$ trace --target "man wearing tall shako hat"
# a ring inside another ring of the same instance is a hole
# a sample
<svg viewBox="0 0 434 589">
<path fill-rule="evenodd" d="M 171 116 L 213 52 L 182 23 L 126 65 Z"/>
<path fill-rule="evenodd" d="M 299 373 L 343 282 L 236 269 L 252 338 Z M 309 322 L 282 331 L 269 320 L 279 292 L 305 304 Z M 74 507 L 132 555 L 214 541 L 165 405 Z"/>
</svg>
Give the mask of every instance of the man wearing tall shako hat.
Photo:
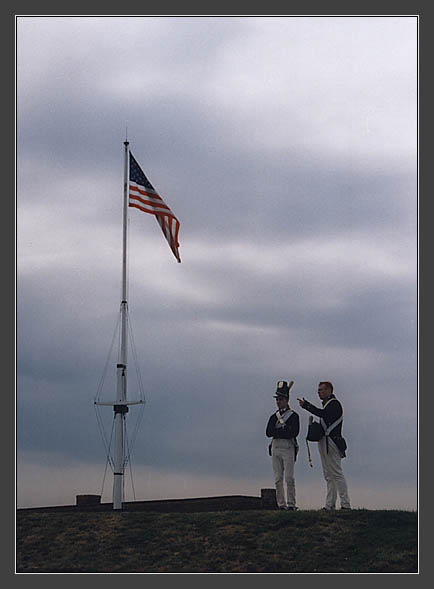
<svg viewBox="0 0 434 589">
<path fill-rule="evenodd" d="M 272 464 L 274 475 L 276 491 L 276 498 L 279 509 L 292 511 L 296 510 L 296 504 L 294 472 L 294 466 L 296 459 L 298 450 L 298 446 L 296 438 L 299 433 L 299 415 L 289 407 L 289 391 L 294 382 L 278 381 L 275 397 L 278 410 L 270 416 L 266 429 L 266 436 L 272 438 L 269 450 L 272 457 Z M 284 481 L 286 484 L 287 495 L 285 500 Z"/>
</svg>

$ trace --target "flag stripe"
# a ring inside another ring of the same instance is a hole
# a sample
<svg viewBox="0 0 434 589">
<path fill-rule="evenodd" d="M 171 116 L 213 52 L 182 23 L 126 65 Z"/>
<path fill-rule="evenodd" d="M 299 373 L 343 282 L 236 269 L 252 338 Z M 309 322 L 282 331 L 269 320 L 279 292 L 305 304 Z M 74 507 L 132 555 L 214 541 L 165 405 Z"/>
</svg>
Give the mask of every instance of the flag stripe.
<svg viewBox="0 0 434 589">
<path fill-rule="evenodd" d="M 139 195 L 144 196 L 152 200 L 158 201 L 164 204 L 164 202 L 158 194 L 154 191 L 147 189 L 145 189 L 139 185 L 135 183 L 130 181 L 130 191 Z"/>
<path fill-rule="evenodd" d="M 170 216 L 174 215 L 165 206 L 165 208 L 158 205 L 154 205 L 154 204 L 137 197 L 130 197 L 130 205 L 135 204 L 139 205 L 144 211 L 153 214 L 165 214 Z"/>
<path fill-rule="evenodd" d="M 176 217 L 151 184 L 141 169 L 130 150 L 129 154 L 130 158 L 129 172 L 130 170 L 129 193 L 129 207 L 136 208 L 146 213 L 153 214 L 158 222 L 169 245 L 178 262 L 181 262 L 178 248 L 179 248 L 178 236 L 180 224 Z"/>
<path fill-rule="evenodd" d="M 160 206 L 164 206 L 168 209 L 169 208 L 164 202 L 161 198 L 157 198 L 153 195 L 148 193 L 145 191 L 138 190 L 135 186 L 130 186 L 130 196 L 132 197 L 134 196 L 140 199 L 146 200 L 150 202 L 153 202 L 160 205 Z"/>
</svg>

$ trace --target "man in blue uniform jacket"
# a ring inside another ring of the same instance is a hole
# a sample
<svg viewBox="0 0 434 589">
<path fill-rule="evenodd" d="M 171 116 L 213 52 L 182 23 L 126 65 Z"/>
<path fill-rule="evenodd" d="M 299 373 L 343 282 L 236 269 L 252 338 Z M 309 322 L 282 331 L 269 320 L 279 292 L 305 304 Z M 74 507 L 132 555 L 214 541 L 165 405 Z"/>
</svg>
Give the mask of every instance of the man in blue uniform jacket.
<svg viewBox="0 0 434 589">
<path fill-rule="evenodd" d="M 276 498 L 279 509 L 288 510 L 296 510 L 296 505 L 294 471 L 294 466 L 298 450 L 298 446 L 296 438 L 299 432 L 299 415 L 289 408 L 289 387 L 287 381 L 278 381 L 275 397 L 278 410 L 270 416 L 266 429 L 266 437 L 273 437 L 270 447 L 270 452 L 272 456 L 272 464 L 274 475 L 276 491 Z M 286 484 L 287 497 L 285 500 L 284 485 L 284 480 Z"/>
<path fill-rule="evenodd" d="M 341 403 L 333 393 L 333 384 L 328 381 L 321 381 L 318 386 L 318 395 L 322 402 L 322 408 L 318 408 L 303 398 L 298 400 L 301 407 L 319 417 L 325 435 L 318 441 L 318 445 L 324 477 L 327 485 L 327 490 L 325 510 L 335 510 L 337 495 L 339 493 L 341 509 L 351 509 L 346 480 L 341 465 L 341 459 L 345 457 L 346 443 L 342 435 L 343 411 Z"/>
</svg>

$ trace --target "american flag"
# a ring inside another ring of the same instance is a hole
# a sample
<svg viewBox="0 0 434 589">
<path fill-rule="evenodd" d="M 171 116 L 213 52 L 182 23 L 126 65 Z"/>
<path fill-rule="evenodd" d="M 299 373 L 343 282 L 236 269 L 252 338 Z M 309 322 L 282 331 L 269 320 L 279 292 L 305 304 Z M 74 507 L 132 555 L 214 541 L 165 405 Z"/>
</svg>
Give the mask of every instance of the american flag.
<svg viewBox="0 0 434 589">
<path fill-rule="evenodd" d="M 178 262 L 180 262 L 178 235 L 180 224 L 178 220 L 170 209 L 156 191 L 147 178 L 130 151 L 129 156 L 129 207 L 134 207 L 144 212 L 154 214 L 170 247 Z"/>
</svg>

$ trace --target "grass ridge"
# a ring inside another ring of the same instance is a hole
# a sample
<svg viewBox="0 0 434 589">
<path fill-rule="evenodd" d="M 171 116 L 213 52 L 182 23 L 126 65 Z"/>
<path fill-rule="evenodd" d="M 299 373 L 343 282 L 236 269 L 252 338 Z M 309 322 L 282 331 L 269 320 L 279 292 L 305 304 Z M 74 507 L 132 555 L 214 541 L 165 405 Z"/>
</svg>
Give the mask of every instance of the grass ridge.
<svg viewBox="0 0 434 589">
<path fill-rule="evenodd" d="M 339 572 L 415 573 L 418 567 L 417 548 L 417 513 L 397 510 L 372 510 L 357 509 L 347 512 L 325 512 L 312 510 L 288 512 L 262 510 L 184 513 L 128 512 L 70 513 L 17 513 L 17 538 L 16 569 L 17 573 L 132 572 L 157 573 L 238 573 L 260 572 L 271 573 Z"/>
</svg>

